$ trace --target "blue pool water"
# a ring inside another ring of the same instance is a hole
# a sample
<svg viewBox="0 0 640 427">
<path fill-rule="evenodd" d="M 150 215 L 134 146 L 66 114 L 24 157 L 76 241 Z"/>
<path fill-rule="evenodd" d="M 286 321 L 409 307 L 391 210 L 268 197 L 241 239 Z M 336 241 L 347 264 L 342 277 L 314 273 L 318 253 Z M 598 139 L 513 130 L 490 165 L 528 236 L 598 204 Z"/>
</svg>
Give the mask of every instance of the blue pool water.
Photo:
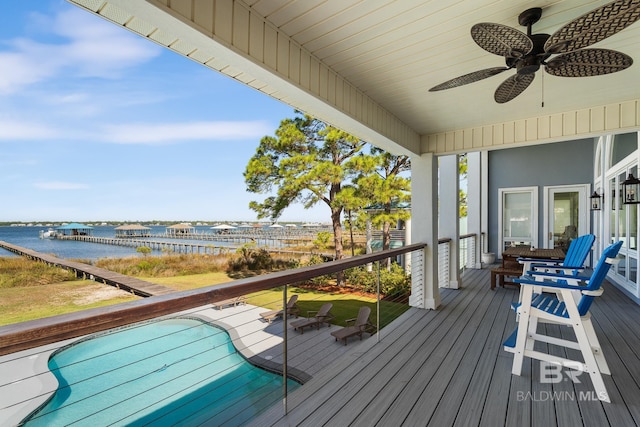
<svg viewBox="0 0 640 427">
<path fill-rule="evenodd" d="M 48 403 L 26 420 L 25 426 L 55 426 L 158 425 L 241 425 L 282 398 L 282 377 L 251 365 L 235 350 L 227 332 L 196 319 L 170 319 L 118 330 L 73 345 L 54 354 L 49 361 L 49 367 L 59 382 L 58 390 Z M 288 390 L 294 390 L 299 384 L 289 379 Z"/>
</svg>

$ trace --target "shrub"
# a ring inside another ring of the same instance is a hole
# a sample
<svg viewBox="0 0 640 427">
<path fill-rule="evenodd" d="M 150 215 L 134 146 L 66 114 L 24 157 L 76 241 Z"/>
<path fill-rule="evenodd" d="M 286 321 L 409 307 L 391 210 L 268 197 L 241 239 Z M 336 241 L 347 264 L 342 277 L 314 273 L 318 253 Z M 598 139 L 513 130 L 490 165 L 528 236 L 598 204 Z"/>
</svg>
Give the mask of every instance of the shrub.
<svg viewBox="0 0 640 427">
<path fill-rule="evenodd" d="M 238 258 L 229 262 L 229 267 L 231 271 L 256 270 L 261 270 L 272 269 L 275 265 L 270 253 L 266 250 L 262 248 L 258 249 L 255 243 L 251 242 L 244 245 L 237 249 Z"/>
<path fill-rule="evenodd" d="M 407 296 L 410 294 L 411 286 L 411 279 L 410 275 L 406 274 L 403 268 L 396 263 L 392 263 L 390 269 L 380 268 L 380 292 L 385 298 L 390 299 Z M 373 293 L 377 292 L 377 279 L 378 273 L 376 268 L 368 272 L 366 266 L 360 266 L 345 271 L 345 278 L 351 286 L 364 292 Z"/>
<path fill-rule="evenodd" d="M 321 231 L 323 232 L 318 232 L 316 238 L 313 242 L 314 245 L 319 249 L 326 249 L 329 245 L 331 241 L 332 236 L 333 236 L 331 232 Z"/>
<path fill-rule="evenodd" d="M 332 280 L 332 276 L 328 275 L 319 276 L 309 280 L 308 283 L 318 285 L 326 284 Z M 312 254 L 306 264 L 304 265 L 309 266 L 316 265 L 324 263 L 326 261 L 320 255 Z"/>
<path fill-rule="evenodd" d="M 142 255 L 145 256 L 146 256 L 152 252 L 152 250 L 150 247 L 146 246 L 141 246 L 136 249 L 137 254 L 138 253 L 144 254 Z"/>
</svg>

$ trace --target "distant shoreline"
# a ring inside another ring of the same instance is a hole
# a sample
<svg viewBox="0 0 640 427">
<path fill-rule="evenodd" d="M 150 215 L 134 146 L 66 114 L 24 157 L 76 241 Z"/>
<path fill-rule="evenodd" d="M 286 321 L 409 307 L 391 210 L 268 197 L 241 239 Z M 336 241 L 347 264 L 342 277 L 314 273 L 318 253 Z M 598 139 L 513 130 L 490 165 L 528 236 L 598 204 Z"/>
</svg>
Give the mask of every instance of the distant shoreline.
<svg viewBox="0 0 640 427">
<path fill-rule="evenodd" d="M 75 221 L 71 220 L 65 221 L 57 221 L 41 220 L 39 221 L 0 221 L 0 226 L 9 227 L 53 227 L 62 225 L 68 223 L 77 222 L 92 226 L 117 226 L 129 224 L 138 224 L 148 226 L 169 226 L 178 223 L 182 223 L 195 226 L 213 226 L 220 223 L 233 224 L 237 224 L 248 223 L 254 225 L 268 226 L 274 223 L 273 221 L 255 220 L 222 220 L 194 221 L 162 220 L 138 221 L 126 220 L 118 221 L 114 220 L 110 221 L 95 220 L 81 221 Z M 307 220 L 305 221 L 277 221 L 278 223 L 287 224 L 294 224 L 299 226 L 311 222 Z M 329 223 L 317 222 L 310 221 L 319 226 L 329 226 Z"/>
</svg>

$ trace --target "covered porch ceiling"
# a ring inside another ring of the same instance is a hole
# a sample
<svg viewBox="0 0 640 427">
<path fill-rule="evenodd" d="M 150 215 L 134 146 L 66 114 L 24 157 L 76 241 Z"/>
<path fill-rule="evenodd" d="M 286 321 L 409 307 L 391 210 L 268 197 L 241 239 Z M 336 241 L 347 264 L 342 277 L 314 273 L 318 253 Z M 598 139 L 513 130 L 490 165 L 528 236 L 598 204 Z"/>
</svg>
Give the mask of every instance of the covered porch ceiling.
<svg viewBox="0 0 640 427">
<path fill-rule="evenodd" d="M 470 27 L 479 22 L 498 23 L 527 32 L 518 22 L 518 14 L 529 8 L 542 7 L 542 18 L 533 27 L 533 33 L 553 33 L 571 20 L 609 2 L 605 0 L 478 0 L 472 1 L 392 0 L 68 0 L 109 20 L 314 116 L 329 122 L 390 151 L 417 154 L 432 152 L 439 155 L 460 152 L 590 137 L 601 133 L 637 130 L 640 124 L 640 22 L 590 47 L 618 50 L 632 57 L 636 63 L 624 71 L 603 76 L 574 78 L 556 77 L 539 70 L 529 88 L 510 102 L 499 104 L 492 99 L 495 89 L 516 70 L 510 70 L 471 84 L 438 92 L 429 92 L 430 88 L 449 79 L 482 69 L 504 66 L 505 60 L 480 48 L 471 38 Z"/>
</svg>

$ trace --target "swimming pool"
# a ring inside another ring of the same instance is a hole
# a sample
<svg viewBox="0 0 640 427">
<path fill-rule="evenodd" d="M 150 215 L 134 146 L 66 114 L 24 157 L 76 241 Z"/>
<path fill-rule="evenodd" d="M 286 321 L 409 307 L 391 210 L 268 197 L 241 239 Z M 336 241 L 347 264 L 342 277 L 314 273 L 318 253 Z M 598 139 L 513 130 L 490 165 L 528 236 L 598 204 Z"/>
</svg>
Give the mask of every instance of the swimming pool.
<svg viewBox="0 0 640 427">
<path fill-rule="evenodd" d="M 259 368 L 247 362 L 235 349 L 227 332 L 197 319 L 170 319 L 122 329 L 79 342 L 57 352 L 49 359 L 49 367 L 59 382 L 58 390 L 44 406 L 24 420 L 26 426 L 80 425 L 198 425 L 202 423 L 233 426 L 243 424 L 282 398 L 282 377 Z M 293 390 L 300 384 L 289 379 L 288 389 Z"/>
</svg>

